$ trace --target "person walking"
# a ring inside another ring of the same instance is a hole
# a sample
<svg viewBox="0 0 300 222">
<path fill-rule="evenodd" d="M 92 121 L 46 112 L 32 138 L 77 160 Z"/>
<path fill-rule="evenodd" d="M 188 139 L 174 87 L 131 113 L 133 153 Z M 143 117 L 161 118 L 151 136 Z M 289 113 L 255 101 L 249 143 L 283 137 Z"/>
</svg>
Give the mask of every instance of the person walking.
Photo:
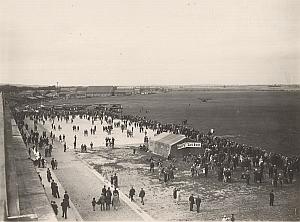
<svg viewBox="0 0 300 222">
<path fill-rule="evenodd" d="M 56 216 L 57 214 L 58 216 L 58 207 L 55 201 L 51 201 L 51 205 L 53 210 Z"/>
<path fill-rule="evenodd" d="M 61 201 L 62 212 L 62 214 L 63 212 L 62 217 L 66 217 L 64 218 L 67 219 L 67 214 L 68 204 L 66 200 L 64 198 L 62 202 Z"/>
<path fill-rule="evenodd" d="M 270 197 L 270 206 L 274 206 L 273 203 L 274 205 L 274 200 L 275 196 L 273 191 L 272 189 L 269 195 Z"/>
<path fill-rule="evenodd" d="M 193 206 L 195 203 L 194 197 L 192 193 L 191 196 L 189 198 L 190 207 L 190 211 L 193 211 Z"/>
<path fill-rule="evenodd" d="M 60 198 L 59 191 L 57 183 L 54 183 L 54 197 L 56 198 Z"/>
<path fill-rule="evenodd" d="M 197 212 L 198 214 L 200 212 L 200 208 L 201 200 L 200 196 L 198 195 L 195 202 L 196 202 Z"/>
<path fill-rule="evenodd" d="M 142 187 L 139 194 L 139 197 L 141 198 L 141 202 L 143 206 L 144 204 L 145 191 L 144 191 Z"/>
<path fill-rule="evenodd" d="M 92 203 L 93 211 L 95 211 L 96 202 L 95 198 L 93 198 Z"/>
<path fill-rule="evenodd" d="M 64 198 L 67 202 L 68 204 L 69 209 L 70 208 L 69 199 L 70 199 L 68 194 L 67 191 L 65 191 Z"/>
<path fill-rule="evenodd" d="M 133 187 L 133 185 L 129 192 L 129 199 L 130 197 L 131 201 L 134 201 L 134 198 L 133 198 L 135 194 L 135 189 Z"/>
</svg>

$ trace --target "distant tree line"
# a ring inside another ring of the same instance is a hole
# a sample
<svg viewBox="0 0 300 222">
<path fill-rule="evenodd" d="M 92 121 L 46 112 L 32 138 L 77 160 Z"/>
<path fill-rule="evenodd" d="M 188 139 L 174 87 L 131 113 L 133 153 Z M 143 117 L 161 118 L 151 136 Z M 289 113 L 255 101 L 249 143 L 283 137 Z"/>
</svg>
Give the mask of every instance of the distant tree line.
<svg viewBox="0 0 300 222">
<path fill-rule="evenodd" d="M 51 86 L 31 87 L 33 86 L 18 86 L 6 84 L 7 85 L 0 85 L 0 91 L 5 92 L 3 93 L 18 92 L 29 90 L 55 90 L 56 88 L 56 86 L 55 85 Z"/>
</svg>

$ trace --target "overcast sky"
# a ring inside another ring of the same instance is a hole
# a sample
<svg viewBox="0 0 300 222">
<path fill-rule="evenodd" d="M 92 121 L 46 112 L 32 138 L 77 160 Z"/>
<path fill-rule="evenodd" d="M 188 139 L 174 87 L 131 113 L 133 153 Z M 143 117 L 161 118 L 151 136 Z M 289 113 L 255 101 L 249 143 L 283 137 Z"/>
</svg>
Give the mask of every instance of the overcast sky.
<svg viewBox="0 0 300 222">
<path fill-rule="evenodd" d="M 0 0 L 0 83 L 44 84 L 53 85 L 58 81 L 60 85 L 137 85 L 160 84 L 282 84 L 300 83 L 300 0 L 106 0 Z"/>
</svg>

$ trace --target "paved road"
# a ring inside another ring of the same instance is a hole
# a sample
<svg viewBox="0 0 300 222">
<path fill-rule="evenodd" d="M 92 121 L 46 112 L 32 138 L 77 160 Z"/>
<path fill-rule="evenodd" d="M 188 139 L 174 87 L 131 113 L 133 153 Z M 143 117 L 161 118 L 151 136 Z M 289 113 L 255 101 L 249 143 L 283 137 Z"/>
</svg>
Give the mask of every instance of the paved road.
<svg viewBox="0 0 300 222">
<path fill-rule="evenodd" d="M 52 155 L 58 162 L 58 169 L 54 173 L 65 190 L 67 190 L 74 205 L 83 219 L 88 221 L 97 220 L 121 220 L 125 221 L 140 220 L 152 220 L 152 218 L 143 211 L 135 204 L 130 202 L 126 196 L 120 192 L 121 204 L 119 210 L 101 211 L 97 205 L 96 212 L 92 210 L 91 202 L 93 197 L 97 199 L 100 197 L 101 190 L 105 183 L 103 178 L 95 171 L 88 166 L 74 154 L 74 150 L 72 149 L 67 150 L 67 152 L 63 152 L 63 145 L 57 141 L 54 141 L 54 149 Z M 33 126 L 33 122 L 28 119 L 25 119 L 31 129 Z M 46 129 L 40 124 L 37 129 L 41 132 Z M 51 158 L 47 158 L 47 161 L 50 162 Z"/>
</svg>

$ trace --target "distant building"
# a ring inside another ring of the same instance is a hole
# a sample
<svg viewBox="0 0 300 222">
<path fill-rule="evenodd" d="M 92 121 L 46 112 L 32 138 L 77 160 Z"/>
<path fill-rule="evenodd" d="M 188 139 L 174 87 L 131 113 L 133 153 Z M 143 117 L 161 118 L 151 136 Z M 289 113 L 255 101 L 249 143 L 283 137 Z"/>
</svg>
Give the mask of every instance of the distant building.
<svg viewBox="0 0 300 222">
<path fill-rule="evenodd" d="M 19 93 L 19 96 L 24 97 L 32 97 L 34 93 L 34 90 L 25 90 L 27 91 L 23 91 Z"/>
<path fill-rule="evenodd" d="M 75 92 L 77 89 L 77 87 L 60 87 L 60 91 L 63 92 Z"/>
<path fill-rule="evenodd" d="M 77 91 L 76 94 L 76 98 L 85 98 L 86 97 L 86 93 L 88 92 L 84 91 Z"/>
<path fill-rule="evenodd" d="M 87 89 L 86 93 L 86 97 L 101 97 L 110 96 L 114 95 L 114 87 L 112 86 L 89 86 Z"/>
<path fill-rule="evenodd" d="M 117 87 L 114 91 L 114 95 L 117 96 L 129 96 L 134 94 L 135 92 L 133 88 L 131 87 Z"/>
</svg>

